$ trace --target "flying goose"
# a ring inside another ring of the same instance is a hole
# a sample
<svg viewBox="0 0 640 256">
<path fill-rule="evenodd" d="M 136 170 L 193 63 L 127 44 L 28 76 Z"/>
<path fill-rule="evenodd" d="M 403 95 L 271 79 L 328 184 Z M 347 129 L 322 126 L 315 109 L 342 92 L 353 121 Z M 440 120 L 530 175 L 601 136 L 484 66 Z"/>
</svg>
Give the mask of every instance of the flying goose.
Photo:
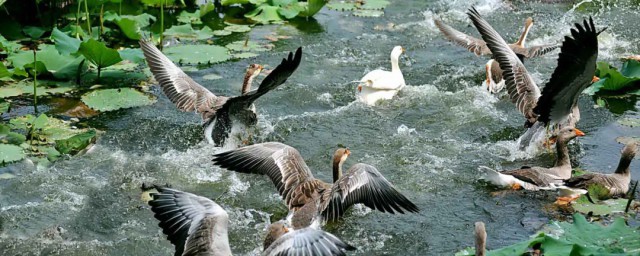
<svg viewBox="0 0 640 256">
<path fill-rule="evenodd" d="M 450 41 L 465 48 L 478 56 L 492 54 L 492 52 L 485 41 L 465 34 L 445 24 L 440 19 L 434 19 L 434 23 L 445 37 Z M 534 22 L 533 18 L 529 17 L 525 21 L 525 26 L 517 42 L 507 45 L 521 58 L 534 58 L 548 53 L 559 47 L 557 44 L 536 46 L 530 47 L 525 47 L 526 38 Z M 492 93 L 498 93 L 504 86 L 504 81 L 502 77 L 502 71 L 498 63 L 493 60 L 495 59 L 490 59 L 486 65 L 486 82 L 487 90 Z"/>
<path fill-rule="evenodd" d="M 598 51 L 598 44 L 597 37 L 600 32 L 596 32 L 595 26 L 592 19 L 584 20 L 583 25 L 576 23 L 576 28 L 571 29 L 572 37 L 566 36 L 561 48 L 558 60 L 558 65 L 541 93 L 519 57 L 494 29 L 484 20 L 473 7 L 467 12 L 473 23 L 480 33 L 502 70 L 508 92 L 512 101 L 527 120 L 525 126 L 530 127 L 537 122 L 547 125 L 551 123 L 556 124 L 575 124 L 577 121 L 572 113 L 576 112 L 578 97 L 583 90 L 590 85 L 594 76 Z"/>
<path fill-rule="evenodd" d="M 475 222 L 475 256 L 486 256 L 485 251 L 487 234 L 485 228 L 485 224 L 482 222 Z"/>
<path fill-rule="evenodd" d="M 584 194 L 590 185 L 601 185 L 609 191 L 608 196 L 613 197 L 623 196 L 629 191 L 629 184 L 631 180 L 629 167 L 637 151 L 637 142 L 631 142 L 622 149 L 619 163 L 614 173 L 610 174 L 592 173 L 585 174 L 573 177 L 565 181 L 565 185 L 570 188 L 585 190 L 583 192 Z"/>
<path fill-rule="evenodd" d="M 400 46 L 395 46 L 392 51 L 390 56 L 391 62 L 391 71 L 386 71 L 379 69 L 371 71 L 361 78 L 357 88 L 358 91 L 357 96 L 358 100 L 369 105 L 373 105 L 380 100 L 388 100 L 393 98 L 399 91 L 405 87 L 405 81 L 398 62 L 401 54 L 405 52 L 404 48 Z"/>
<path fill-rule="evenodd" d="M 204 135 L 209 143 L 222 146 L 227 138 L 232 126 L 238 123 L 247 126 L 252 126 L 256 124 L 257 118 L 253 102 L 261 96 L 285 82 L 299 66 L 301 59 L 301 48 L 297 49 L 295 56 L 291 53 L 264 79 L 257 90 L 250 91 L 252 81 L 262 70 L 262 66 L 255 64 L 249 67 L 243 81 L 242 95 L 233 97 L 218 96 L 196 82 L 188 76 L 149 41 L 141 39 L 139 43 L 152 73 L 160 85 L 165 95 L 182 111 L 194 111 L 200 114 L 204 122 Z"/>
<path fill-rule="evenodd" d="M 214 155 L 213 163 L 217 165 L 233 171 L 245 173 L 263 174 L 268 176 L 274 184 L 291 212 L 291 222 L 295 228 L 310 226 L 318 226 L 325 220 L 334 221 L 341 217 L 348 208 L 357 203 L 361 203 L 372 209 L 390 213 L 418 212 L 419 208 L 397 191 L 391 183 L 373 166 L 361 163 L 355 164 L 343 175 L 343 164 L 351 153 L 349 149 L 341 148 L 335 151 L 332 164 L 333 170 L 333 184 L 316 179 L 300 154 L 295 148 L 278 142 L 267 142 L 232 150 Z"/>
<path fill-rule="evenodd" d="M 515 189 L 523 188 L 527 190 L 537 190 L 551 188 L 556 188 L 562 184 L 562 180 L 570 178 L 572 169 L 567 145 L 569 141 L 578 136 L 584 136 L 585 134 L 576 128 L 567 126 L 559 130 L 556 135 L 552 139 L 556 140 L 557 160 L 552 168 L 522 166 L 522 168 L 514 170 L 509 170 L 498 172 L 490 168 L 483 166 L 479 167 L 485 171 L 484 179 L 490 183 L 502 187 L 509 186 Z"/>
<path fill-rule="evenodd" d="M 194 256 L 199 255 L 222 256 L 231 256 L 228 234 L 229 219 L 227 212 L 219 205 L 207 198 L 165 187 L 153 186 L 159 192 L 151 193 L 152 199 L 149 203 L 156 219 L 160 221 L 159 225 L 168 239 L 175 247 L 175 256 Z M 263 255 L 320 255 L 324 256 L 337 255 L 344 255 L 347 250 L 355 250 L 355 248 L 329 233 L 319 230 L 308 228 L 297 230 L 291 230 L 285 227 L 281 222 L 270 225 L 264 245 Z"/>
</svg>

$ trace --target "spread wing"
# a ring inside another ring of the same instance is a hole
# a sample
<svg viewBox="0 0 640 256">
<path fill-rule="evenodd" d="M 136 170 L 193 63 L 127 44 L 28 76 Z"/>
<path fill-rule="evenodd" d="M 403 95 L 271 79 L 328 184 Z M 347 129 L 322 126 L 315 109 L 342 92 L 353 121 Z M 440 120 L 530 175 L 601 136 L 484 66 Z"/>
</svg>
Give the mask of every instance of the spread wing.
<svg viewBox="0 0 640 256">
<path fill-rule="evenodd" d="M 232 150 L 214 155 L 213 163 L 221 167 L 233 171 L 244 173 L 250 173 L 267 175 L 273 182 L 281 196 L 285 199 L 285 203 L 289 206 L 292 200 L 292 191 L 296 189 L 299 185 L 314 179 L 311 171 L 298 151 L 293 147 L 277 142 L 266 142 Z"/>
<path fill-rule="evenodd" d="M 351 206 L 358 203 L 362 203 L 368 207 L 383 212 L 394 213 L 415 212 L 419 211 L 418 207 L 403 195 L 395 189 L 393 185 L 383 177 L 381 173 L 374 167 L 367 164 L 360 163 L 351 167 L 346 174 L 336 181 L 331 190 L 331 196 L 328 200 L 324 202 L 322 214 L 328 220 L 337 220 Z"/>
<path fill-rule="evenodd" d="M 214 241 L 212 232 L 224 233 L 225 238 L 227 233 L 228 217 L 226 211 L 214 202 L 206 198 L 192 194 L 168 188 L 156 186 L 158 193 L 152 193 L 153 200 L 149 201 L 152 210 L 155 214 L 154 217 L 160 221 L 159 226 L 163 229 L 163 233 L 167 235 L 167 239 L 174 245 L 176 250 L 175 255 L 195 255 L 198 253 L 212 253 L 214 249 L 219 250 L 226 250 L 230 251 L 228 240 L 224 239 L 218 241 Z"/>
<path fill-rule="evenodd" d="M 549 45 L 534 46 L 530 47 L 524 48 L 526 52 L 521 53 L 527 58 L 533 58 L 541 56 L 546 54 L 560 47 L 560 45 L 558 44 L 551 44 Z"/>
<path fill-rule="evenodd" d="M 500 35 L 487 23 L 473 7 L 467 12 L 470 18 L 493 54 L 494 59 L 500 64 L 500 67 L 503 71 L 503 77 L 510 96 L 511 101 L 516 104 L 519 111 L 532 123 L 537 119 L 532 109 L 536 106 L 537 101 L 540 96 L 540 90 L 531 77 L 522 62 Z"/>
<path fill-rule="evenodd" d="M 503 171 L 500 173 L 510 175 L 516 178 L 525 182 L 533 184 L 540 187 L 545 187 L 555 183 L 559 183 L 562 181 L 556 177 L 546 174 L 538 168 L 534 167 L 533 168 L 529 167 L 524 167 L 520 169 Z"/>
<path fill-rule="evenodd" d="M 434 23 L 443 34 L 448 40 L 466 48 L 468 51 L 472 52 L 477 55 L 487 55 L 492 53 L 484 41 L 473 37 L 459 31 L 445 24 L 439 19 L 434 19 Z"/>
<path fill-rule="evenodd" d="M 286 81 L 298 67 L 301 61 L 302 51 L 300 46 L 294 54 L 290 52 L 287 58 L 283 59 L 281 63 L 263 80 L 258 89 L 238 97 L 234 97 L 228 100 L 228 106 L 239 105 L 245 108 L 249 107 L 254 101 L 269 91 L 274 89 L 286 82 Z"/>
<path fill-rule="evenodd" d="M 550 122 L 559 123 L 563 121 L 568 117 L 577 101 L 580 93 L 589 86 L 595 73 L 598 50 L 597 32 L 593 21 L 590 17 L 588 23 L 585 19 L 582 25 L 576 23 L 575 28 L 571 29 L 571 33 L 572 37 L 566 36 L 561 48 L 558 60 L 558 64 L 549 81 L 545 86 L 534 112 L 539 115 L 538 120 L 547 124 Z"/>
<path fill-rule="evenodd" d="M 196 82 L 187 75 L 160 51 L 148 40 L 140 39 L 139 43 L 149 67 L 154 76 L 155 80 L 159 83 L 165 95 L 182 111 L 194 111 L 198 113 L 205 113 L 210 110 L 219 108 L 219 101 L 221 101 L 226 97 L 218 97 L 208 90 Z"/>
<path fill-rule="evenodd" d="M 287 233 L 278 239 L 263 252 L 263 255 L 270 256 L 287 256 L 291 255 L 310 256 L 339 256 L 346 255 L 345 251 L 354 251 L 356 248 L 342 241 L 333 235 L 327 232 L 310 228 L 305 228 Z"/>
</svg>

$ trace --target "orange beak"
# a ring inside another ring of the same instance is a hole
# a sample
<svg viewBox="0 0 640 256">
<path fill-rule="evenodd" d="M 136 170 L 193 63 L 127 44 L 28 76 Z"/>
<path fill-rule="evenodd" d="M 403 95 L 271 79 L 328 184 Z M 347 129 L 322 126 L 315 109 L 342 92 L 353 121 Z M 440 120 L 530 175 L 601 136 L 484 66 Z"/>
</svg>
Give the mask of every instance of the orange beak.
<svg viewBox="0 0 640 256">
<path fill-rule="evenodd" d="M 585 133 L 580 130 L 576 128 L 574 129 L 575 131 L 576 136 L 585 136 Z"/>
<path fill-rule="evenodd" d="M 601 79 L 599 77 L 595 76 L 594 75 L 591 81 L 591 83 L 594 83 L 599 81 Z"/>
</svg>

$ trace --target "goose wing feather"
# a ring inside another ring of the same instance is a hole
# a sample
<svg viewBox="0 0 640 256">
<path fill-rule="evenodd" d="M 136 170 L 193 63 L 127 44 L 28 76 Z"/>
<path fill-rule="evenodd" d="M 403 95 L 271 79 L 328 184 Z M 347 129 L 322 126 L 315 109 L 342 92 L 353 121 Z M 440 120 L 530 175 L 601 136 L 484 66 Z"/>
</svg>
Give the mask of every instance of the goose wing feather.
<svg viewBox="0 0 640 256">
<path fill-rule="evenodd" d="M 334 255 L 339 256 L 346 255 L 346 251 L 354 251 L 356 248 L 344 242 L 335 236 L 327 232 L 310 228 L 305 228 L 287 233 L 278 239 L 263 252 L 263 255 L 268 256 L 286 256 L 290 255 L 309 256 L 330 256 Z"/>
<path fill-rule="evenodd" d="M 470 36 L 451 27 L 445 24 L 439 19 L 435 19 L 434 22 L 437 27 L 448 40 L 456 44 L 465 48 L 469 51 L 477 55 L 488 55 L 492 53 L 483 40 Z"/>
</svg>

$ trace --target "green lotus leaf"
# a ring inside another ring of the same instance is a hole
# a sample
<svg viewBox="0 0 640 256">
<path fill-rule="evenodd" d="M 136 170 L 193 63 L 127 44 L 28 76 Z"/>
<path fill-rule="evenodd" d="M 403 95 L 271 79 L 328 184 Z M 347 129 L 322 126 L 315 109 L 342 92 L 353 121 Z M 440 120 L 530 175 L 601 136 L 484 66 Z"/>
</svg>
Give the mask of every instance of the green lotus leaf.
<svg viewBox="0 0 640 256">
<path fill-rule="evenodd" d="M 20 133 L 12 132 L 9 126 L 0 124 L 0 143 L 8 144 L 19 145 L 25 142 L 26 141 L 26 137 Z"/>
<path fill-rule="evenodd" d="M 33 39 L 37 39 L 41 37 L 46 31 L 46 30 L 40 27 L 29 26 L 25 26 L 23 29 L 23 32 L 31 38 Z"/>
<path fill-rule="evenodd" d="M 22 148 L 18 146 L 14 145 L 6 144 L 0 144 L 0 163 L 4 164 L 5 163 L 9 163 L 21 160 L 26 157 L 26 156 Z"/>
<path fill-rule="evenodd" d="M 326 5 L 330 9 L 340 11 L 351 11 L 356 9 L 356 7 L 355 3 L 351 2 L 344 2 L 332 1 Z"/>
<path fill-rule="evenodd" d="M 81 96 L 81 100 L 88 106 L 93 109 L 99 111 L 110 111 L 125 108 L 129 108 L 153 104 L 155 102 L 155 98 L 138 91 L 133 88 L 121 88 L 117 89 L 106 89 L 91 91 Z"/>
<path fill-rule="evenodd" d="M 220 5 L 227 6 L 235 4 L 248 4 L 249 2 L 249 0 L 222 0 Z"/>
<path fill-rule="evenodd" d="M 0 115 L 5 114 L 3 113 L 8 113 L 10 109 L 10 103 L 3 100 L 0 100 Z"/>
<path fill-rule="evenodd" d="M 614 212 L 624 212 L 628 199 L 607 199 L 609 200 L 604 200 L 596 202 L 595 204 L 591 203 L 587 200 L 580 200 L 572 205 L 573 209 L 584 214 L 588 214 L 590 212 L 595 216 L 610 214 Z"/>
<path fill-rule="evenodd" d="M 34 63 L 29 63 L 24 65 L 23 69 L 32 76 L 39 75 L 46 73 L 47 73 L 47 69 L 45 65 L 42 61 L 37 61 Z"/>
<path fill-rule="evenodd" d="M 248 51 L 259 52 L 268 51 L 272 49 L 271 45 L 264 45 L 251 41 L 236 41 L 226 45 L 225 47 L 233 51 Z"/>
<path fill-rule="evenodd" d="M 59 53 L 55 46 L 51 45 L 41 45 L 40 49 L 37 53 L 37 60 L 42 62 L 47 68 L 48 72 L 52 73 L 55 78 L 62 79 L 69 79 L 76 76 L 78 66 L 82 60 L 82 57 L 66 56 Z M 22 51 L 20 52 L 9 56 L 8 59 L 14 67 L 21 68 L 30 63 L 33 63 L 33 51 Z"/>
<path fill-rule="evenodd" d="M 127 48 L 123 49 L 118 51 L 118 52 L 120 56 L 123 60 L 127 60 L 132 62 L 135 63 L 143 63 L 145 59 L 143 52 L 138 48 Z"/>
<path fill-rule="evenodd" d="M 214 12 L 216 7 L 215 8 L 215 4 L 211 2 L 210 2 L 202 5 L 200 5 L 199 13 L 201 18 L 205 16 L 210 13 Z"/>
<path fill-rule="evenodd" d="M 212 32 L 214 34 L 212 35 L 219 36 L 226 36 L 232 34 L 232 32 L 227 30 L 221 29 L 223 30 L 216 30 Z"/>
<path fill-rule="evenodd" d="M 194 64 L 217 63 L 225 61 L 231 58 L 229 51 L 225 48 L 220 46 L 212 45 L 178 45 L 180 46 L 169 47 L 165 49 L 165 54 L 173 61 L 177 63 L 188 64 Z"/>
<path fill-rule="evenodd" d="M 390 4 L 390 2 L 385 0 L 365 0 L 363 5 L 358 6 L 359 9 L 370 10 L 381 10 L 383 9 Z"/>
<path fill-rule="evenodd" d="M 300 12 L 304 10 L 304 8 L 303 7 L 299 5 L 297 0 L 273 0 L 272 2 L 274 6 L 278 6 L 279 7 L 278 12 L 281 16 L 287 19 L 291 19 L 297 16 Z"/>
<path fill-rule="evenodd" d="M 244 15 L 248 18 L 256 22 L 265 24 L 281 22 L 283 21 L 282 17 L 279 15 L 278 11 L 279 7 L 266 4 L 262 4 L 252 11 Z"/>
<path fill-rule="evenodd" d="M 51 34 L 51 38 L 54 42 L 56 48 L 61 55 L 67 55 L 78 52 L 79 47 L 81 42 L 79 39 L 69 36 L 65 33 L 61 31 L 54 27 Z"/>
<path fill-rule="evenodd" d="M 358 9 L 353 12 L 353 13 L 355 16 L 362 17 L 380 17 L 384 15 L 384 12 L 382 11 L 376 10 L 372 10 Z"/>
<path fill-rule="evenodd" d="M 17 43 L 14 41 L 10 41 L 5 38 L 1 35 L 0 36 L 0 49 L 2 49 L 9 53 L 14 52 L 20 48 L 21 46 L 21 44 Z"/>
<path fill-rule="evenodd" d="M 161 5 L 167 6 L 171 6 L 175 5 L 175 0 L 141 0 L 142 3 L 149 6 L 158 7 Z M 181 0 L 181 1 L 184 5 L 183 0 Z"/>
<path fill-rule="evenodd" d="M 619 91 L 622 92 L 628 91 L 628 89 L 638 88 L 640 84 L 640 62 L 633 60 L 626 60 L 623 64 L 619 71 L 605 62 L 598 62 L 596 73 L 600 80 L 583 91 L 584 94 L 593 95 L 601 91 L 603 92 L 614 93 Z M 632 90 L 632 94 L 638 90 Z"/>
<path fill-rule="evenodd" d="M 190 24 L 185 24 L 183 25 L 177 25 L 165 30 L 164 35 L 166 36 L 179 38 L 186 39 L 195 39 L 200 40 L 207 39 L 213 36 L 213 32 L 210 28 L 206 26 L 199 30 L 194 30 Z"/>
<path fill-rule="evenodd" d="M 178 22 L 182 23 L 193 24 L 202 24 L 202 22 L 200 19 L 201 15 L 200 14 L 200 10 L 196 10 L 195 12 L 191 13 L 184 10 L 179 14 L 177 18 Z"/>
<path fill-rule="evenodd" d="M 298 3 L 302 8 L 302 9 L 298 15 L 298 16 L 305 17 L 310 17 L 314 15 L 320 11 L 329 1 L 327 0 L 309 0 L 306 2 L 298 2 Z"/>
<path fill-rule="evenodd" d="M 10 77 L 12 75 L 11 73 L 6 67 L 2 61 L 0 61 L 0 78 L 6 77 Z"/>
<path fill-rule="evenodd" d="M 224 28 L 224 30 L 232 32 L 243 33 L 243 32 L 247 32 L 251 31 L 251 27 L 246 25 L 229 25 Z"/>
<path fill-rule="evenodd" d="M 259 56 L 258 54 L 251 52 L 241 52 L 243 53 L 239 53 L 233 54 L 234 59 L 235 58 L 242 59 L 251 58 Z"/>
<path fill-rule="evenodd" d="M 110 66 L 122 61 L 119 53 L 114 49 L 109 48 L 103 43 L 92 38 L 87 41 L 81 43 L 80 45 L 79 52 L 88 60 L 100 69 L 106 67 Z"/>
<path fill-rule="evenodd" d="M 138 15 L 125 15 L 119 16 L 118 14 L 111 12 L 107 12 L 104 16 L 105 20 L 113 22 L 117 24 L 120 29 L 125 35 L 126 37 L 135 40 L 141 39 L 140 33 L 142 29 L 149 26 L 151 21 L 155 21 L 157 19 L 155 17 L 149 14 L 145 13 Z"/>
<path fill-rule="evenodd" d="M 55 149 L 63 154 L 75 154 L 82 150 L 92 143 L 95 139 L 96 135 L 96 130 L 90 130 L 76 135 L 75 135 L 67 139 L 59 140 L 55 140 Z"/>
</svg>

